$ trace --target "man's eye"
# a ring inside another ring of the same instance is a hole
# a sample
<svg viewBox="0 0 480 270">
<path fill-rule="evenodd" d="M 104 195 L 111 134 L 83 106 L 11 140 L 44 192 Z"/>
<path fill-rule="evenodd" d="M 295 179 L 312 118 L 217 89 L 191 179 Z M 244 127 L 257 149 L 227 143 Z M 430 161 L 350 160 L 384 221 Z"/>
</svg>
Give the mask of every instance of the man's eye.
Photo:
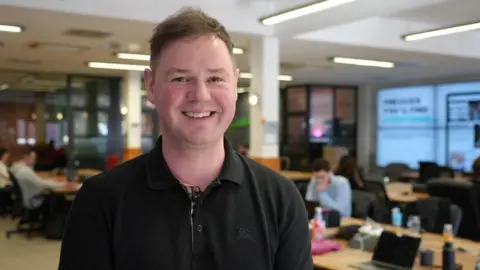
<svg viewBox="0 0 480 270">
<path fill-rule="evenodd" d="M 219 77 L 211 77 L 207 80 L 210 82 L 216 83 L 225 81 L 221 78 Z"/>
<path fill-rule="evenodd" d="M 180 82 L 182 83 L 187 82 L 187 79 L 184 77 L 178 77 L 173 79 L 170 81 L 175 82 Z"/>
</svg>

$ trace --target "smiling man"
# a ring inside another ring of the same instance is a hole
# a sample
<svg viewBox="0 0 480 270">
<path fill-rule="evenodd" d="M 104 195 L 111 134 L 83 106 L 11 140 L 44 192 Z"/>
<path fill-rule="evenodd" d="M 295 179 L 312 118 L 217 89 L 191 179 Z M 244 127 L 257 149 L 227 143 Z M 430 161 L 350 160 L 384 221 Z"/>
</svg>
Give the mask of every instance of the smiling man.
<svg viewBox="0 0 480 270">
<path fill-rule="evenodd" d="M 70 212 L 63 240 L 59 269 L 75 269 L 104 270 L 157 269 L 172 270 L 194 269 L 265 270 L 313 270 L 307 217 L 303 201 L 292 181 L 234 151 L 223 135 L 234 118 L 237 95 L 236 90 L 239 73 L 232 56 L 233 44 L 224 27 L 216 20 L 197 10 L 185 9 L 160 23 L 155 30 L 151 42 L 151 67 L 144 72 L 149 101 L 156 105 L 162 134 L 154 150 L 86 181 L 77 195 Z"/>
</svg>

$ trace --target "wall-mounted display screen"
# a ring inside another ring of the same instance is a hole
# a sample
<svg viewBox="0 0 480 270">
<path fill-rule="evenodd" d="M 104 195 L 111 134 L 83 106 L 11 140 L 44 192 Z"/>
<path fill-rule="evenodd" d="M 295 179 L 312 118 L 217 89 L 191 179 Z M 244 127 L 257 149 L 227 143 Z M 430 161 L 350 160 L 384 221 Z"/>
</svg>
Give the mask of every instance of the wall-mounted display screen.
<svg viewBox="0 0 480 270">
<path fill-rule="evenodd" d="M 435 151 L 433 137 L 434 132 L 433 127 L 435 122 L 434 111 L 434 86 L 417 86 L 415 87 L 410 87 L 386 89 L 379 92 L 377 98 L 377 165 L 382 167 L 394 162 L 406 163 L 413 168 L 418 167 L 418 160 L 433 160 L 435 157 Z"/>
<path fill-rule="evenodd" d="M 480 93 L 465 94 L 453 94 L 448 96 L 447 109 L 447 149 L 448 165 L 455 169 L 464 171 L 470 169 L 475 159 L 480 156 Z"/>
<path fill-rule="evenodd" d="M 377 95 L 377 147 L 376 160 L 377 166 L 385 166 L 389 164 L 398 162 L 407 164 L 414 169 L 418 169 L 418 161 L 432 161 L 442 165 L 450 165 L 458 170 L 471 171 L 471 163 L 480 153 L 472 147 L 467 150 L 469 141 L 471 147 L 475 136 L 475 123 L 470 120 L 480 116 L 480 82 L 466 82 L 436 85 L 414 86 L 380 89 Z M 480 134 L 480 119 L 478 131 Z M 476 111 L 478 103 L 478 112 Z"/>
</svg>

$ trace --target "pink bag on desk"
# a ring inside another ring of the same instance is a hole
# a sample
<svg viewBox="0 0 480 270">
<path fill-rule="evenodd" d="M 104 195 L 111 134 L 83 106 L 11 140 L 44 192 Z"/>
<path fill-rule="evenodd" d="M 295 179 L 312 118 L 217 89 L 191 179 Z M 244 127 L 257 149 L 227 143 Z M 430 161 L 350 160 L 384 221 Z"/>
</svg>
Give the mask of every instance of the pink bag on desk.
<svg viewBox="0 0 480 270">
<path fill-rule="evenodd" d="M 311 241 L 311 247 L 313 256 L 314 255 L 319 255 L 327 253 L 331 251 L 336 251 L 341 249 L 341 245 L 331 240 L 325 239 L 321 239 L 323 240 L 315 241 Z"/>
</svg>

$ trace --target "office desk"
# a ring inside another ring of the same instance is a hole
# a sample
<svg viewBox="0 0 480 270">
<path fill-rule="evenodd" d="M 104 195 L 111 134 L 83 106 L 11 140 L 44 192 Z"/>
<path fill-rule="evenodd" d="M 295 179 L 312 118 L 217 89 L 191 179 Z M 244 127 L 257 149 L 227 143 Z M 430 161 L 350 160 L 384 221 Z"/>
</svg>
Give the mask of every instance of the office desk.
<svg viewBox="0 0 480 270">
<path fill-rule="evenodd" d="M 313 256 L 315 266 L 324 269 L 354 269 L 349 266 L 351 265 L 371 260 L 372 253 L 365 251 L 358 250 L 350 248 L 345 240 L 333 239 L 334 240 L 342 245 L 342 249 L 338 251 L 320 255 Z M 480 244 L 469 240 L 457 238 L 454 241 L 454 247 L 457 248 L 461 247 L 467 251 L 467 253 L 456 252 L 456 261 L 463 265 L 463 269 L 474 269 L 475 260 L 480 248 Z M 429 233 L 422 234 L 421 249 L 430 249 L 435 252 L 434 259 L 434 265 L 441 265 L 442 256 L 441 254 L 443 243 L 443 238 L 441 235 Z M 342 226 L 357 224 L 359 225 L 364 224 L 364 221 L 352 218 L 343 218 L 341 222 Z M 338 228 L 327 229 L 326 234 L 333 235 L 338 232 Z M 430 267 L 424 267 L 420 266 L 417 259 L 414 269 L 433 269 Z M 394 227 L 387 225 L 380 225 L 386 229 L 391 229 Z M 400 229 L 400 233 L 409 233 L 408 229 Z"/>
<path fill-rule="evenodd" d="M 281 174 L 285 177 L 293 181 L 309 180 L 312 176 L 312 173 L 308 172 L 296 171 L 289 171 L 283 170 L 285 171 L 280 171 L 280 175 Z"/>
<path fill-rule="evenodd" d="M 76 171 L 77 175 L 80 175 L 89 177 L 94 176 L 103 172 L 104 171 L 93 169 L 77 169 Z"/>
<path fill-rule="evenodd" d="M 389 199 L 394 202 L 399 203 L 408 203 L 413 202 L 419 199 L 422 199 L 429 198 L 429 195 L 426 193 L 417 193 L 412 191 L 412 184 L 410 183 L 394 182 L 386 185 L 386 189 Z"/>
</svg>

